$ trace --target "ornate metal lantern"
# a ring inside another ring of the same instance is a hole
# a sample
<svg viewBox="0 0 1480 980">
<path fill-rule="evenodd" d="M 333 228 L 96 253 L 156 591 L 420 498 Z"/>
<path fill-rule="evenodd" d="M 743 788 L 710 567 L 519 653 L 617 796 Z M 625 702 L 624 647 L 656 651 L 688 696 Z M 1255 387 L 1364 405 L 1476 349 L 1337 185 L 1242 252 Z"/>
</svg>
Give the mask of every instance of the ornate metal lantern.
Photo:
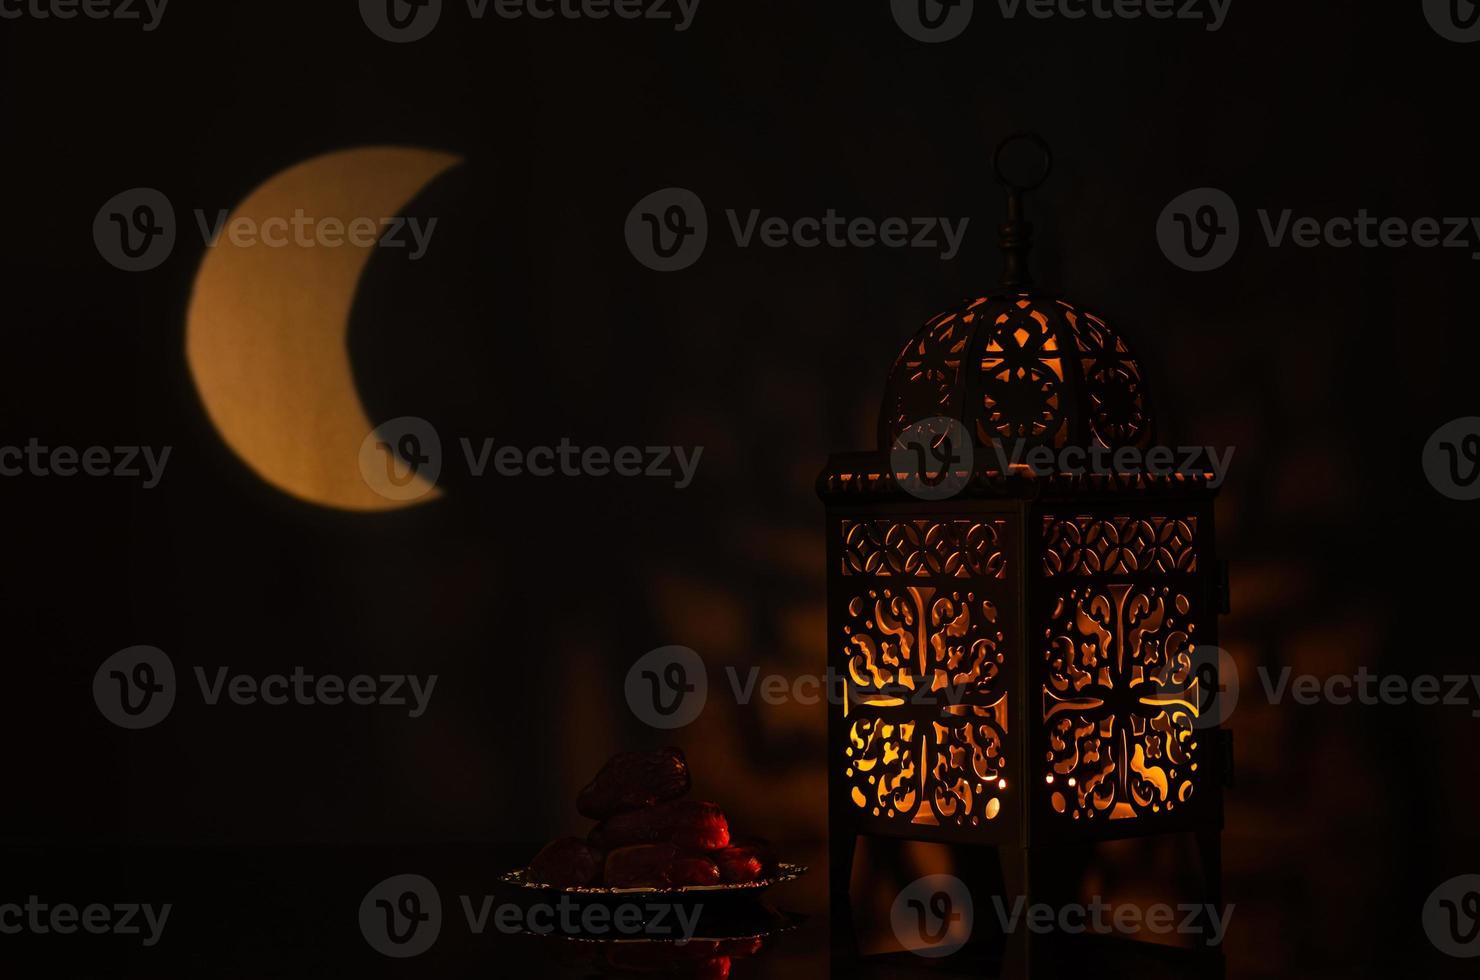
<svg viewBox="0 0 1480 980">
<path fill-rule="evenodd" d="M 830 886 L 835 902 L 846 903 L 858 835 L 996 847 L 1007 884 L 1028 890 L 1057 852 L 1090 842 L 1170 832 L 1196 831 L 1211 902 L 1218 905 L 1225 738 L 1209 715 L 1217 668 L 1197 651 L 1216 643 L 1216 614 L 1226 610 L 1226 581 L 1216 556 L 1211 489 L 1206 473 L 1088 472 L 1028 465 L 1024 459 L 1086 459 L 1125 447 L 1148 450 L 1155 436 L 1145 375 L 1124 336 L 1103 318 L 1050 292 L 1033 289 L 1024 266 L 1032 229 L 1023 219 L 1021 194 L 1046 180 L 1052 161 L 1040 140 L 1046 162 L 1036 183 L 1008 187 L 1008 219 L 1001 232 L 1007 267 L 1002 286 L 927 321 L 898 357 L 886 384 L 877 451 L 831 456 L 819 482 L 827 527 L 829 668 L 846 679 L 829 711 Z"/>
</svg>

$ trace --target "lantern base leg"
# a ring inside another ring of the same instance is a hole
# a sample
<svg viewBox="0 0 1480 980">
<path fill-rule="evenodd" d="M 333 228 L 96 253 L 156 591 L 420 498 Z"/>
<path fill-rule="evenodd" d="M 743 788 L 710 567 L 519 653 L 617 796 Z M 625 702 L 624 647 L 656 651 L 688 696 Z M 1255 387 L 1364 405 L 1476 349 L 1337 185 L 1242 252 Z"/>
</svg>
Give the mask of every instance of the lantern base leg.
<svg viewBox="0 0 1480 980">
<path fill-rule="evenodd" d="M 833 896 L 841 895 L 846 897 L 851 891 L 852 872 L 857 844 L 857 834 L 845 831 L 835 831 L 829 835 L 829 890 Z"/>
<path fill-rule="evenodd" d="M 834 960 L 850 961 L 858 958 L 860 954 L 851 902 L 851 881 L 858 836 L 852 832 L 835 829 L 829 836 L 828 853 L 829 863 L 828 876 L 829 886 L 831 949 Z"/>
<path fill-rule="evenodd" d="M 1204 892 L 1206 904 L 1221 914 L 1223 910 L 1221 829 L 1197 831 L 1196 837 L 1204 878 Z M 1212 946 L 1211 933 L 1204 932 L 1208 940 L 1205 945 Z"/>
<path fill-rule="evenodd" d="M 1026 910 L 1033 902 L 1033 852 L 1028 848 L 999 847 L 997 851 L 1001 870 L 1002 900 L 1010 910 L 1021 900 L 1021 909 Z M 1034 935 L 1019 918 L 1017 927 L 1007 932 L 1000 975 L 1004 978 L 1028 978 L 1032 976 Z"/>
</svg>

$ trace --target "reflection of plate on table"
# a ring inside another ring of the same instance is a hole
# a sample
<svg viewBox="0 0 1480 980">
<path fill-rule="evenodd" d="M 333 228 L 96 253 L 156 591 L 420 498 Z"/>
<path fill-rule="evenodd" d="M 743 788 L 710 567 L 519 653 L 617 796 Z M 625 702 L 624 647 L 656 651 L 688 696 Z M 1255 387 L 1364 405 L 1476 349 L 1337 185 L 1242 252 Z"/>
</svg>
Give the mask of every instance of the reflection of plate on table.
<svg viewBox="0 0 1480 980">
<path fill-rule="evenodd" d="M 801 926 L 806 917 L 772 910 L 763 903 L 751 901 L 729 911 L 704 909 L 691 935 L 621 935 L 535 931 L 527 928 L 520 931 L 519 939 L 529 945 L 531 962 L 591 977 L 661 976 L 676 980 L 719 980 L 730 977 L 734 963 L 766 956 L 772 943 Z"/>
<path fill-rule="evenodd" d="M 664 946 L 684 946 L 692 944 L 719 945 L 727 950 L 748 950 L 751 956 L 760 950 L 766 940 L 794 930 L 807 920 L 805 916 L 766 909 L 752 914 L 737 916 L 725 915 L 712 921 L 706 916 L 692 937 L 636 935 L 632 936 L 565 933 L 559 931 L 539 932 L 528 928 L 520 930 L 521 935 L 561 941 L 586 947 L 651 945 Z"/>
<path fill-rule="evenodd" d="M 607 967 L 625 970 L 672 972 L 677 967 L 697 969 L 696 977 L 727 977 L 730 960 L 759 956 L 770 938 L 795 929 L 805 918 L 776 910 L 761 899 L 765 890 L 775 884 L 795 879 L 807 871 L 803 866 L 781 863 L 771 874 L 749 883 L 653 888 L 574 887 L 558 888 L 531 881 L 524 869 L 507 873 L 497 880 L 525 908 L 572 906 L 571 915 L 556 916 L 547 911 L 539 929 L 529 916 L 518 931 L 528 941 L 576 958 L 595 956 Z M 635 906 L 639 911 L 636 921 L 629 920 L 626 929 L 614 926 L 617 909 Z M 587 915 L 601 906 L 613 911 L 597 923 L 588 921 Z"/>
<path fill-rule="evenodd" d="M 751 882 L 690 886 L 621 888 L 602 886 L 574 886 L 561 888 L 534 881 L 529 877 L 527 869 L 518 869 L 502 875 L 497 881 L 531 895 L 567 895 L 575 898 L 596 901 L 637 901 L 650 898 L 699 903 L 707 899 L 720 900 L 757 897 L 772 886 L 797 879 L 808 870 L 804 866 L 780 862 L 772 873 Z"/>
</svg>

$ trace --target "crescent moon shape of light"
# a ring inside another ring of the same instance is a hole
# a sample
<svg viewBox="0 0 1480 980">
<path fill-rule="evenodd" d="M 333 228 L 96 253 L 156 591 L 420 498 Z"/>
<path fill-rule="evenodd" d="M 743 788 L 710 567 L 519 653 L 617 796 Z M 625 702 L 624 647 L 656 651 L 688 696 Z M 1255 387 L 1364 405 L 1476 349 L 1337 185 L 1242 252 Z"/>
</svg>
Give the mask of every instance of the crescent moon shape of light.
<svg viewBox="0 0 1480 980">
<path fill-rule="evenodd" d="M 428 483 L 392 498 L 373 490 L 361 472 L 359 452 L 373 426 L 360 403 L 348 356 L 349 319 L 358 286 L 376 245 L 304 243 L 295 235 L 274 235 L 274 245 L 259 241 L 235 244 L 225 232 L 207 252 L 197 274 L 187 316 L 186 343 L 188 364 L 207 413 L 224 442 L 263 480 L 290 495 L 322 506 L 355 511 L 384 511 L 434 499 L 440 492 Z M 292 219 L 297 211 L 316 219 L 339 218 L 347 227 L 353 219 L 395 217 L 425 186 L 462 160 L 451 154 L 413 148 L 371 147 L 329 153 L 285 169 L 252 192 L 231 214 L 224 229 L 245 218 L 261 230 L 268 219 Z"/>
</svg>

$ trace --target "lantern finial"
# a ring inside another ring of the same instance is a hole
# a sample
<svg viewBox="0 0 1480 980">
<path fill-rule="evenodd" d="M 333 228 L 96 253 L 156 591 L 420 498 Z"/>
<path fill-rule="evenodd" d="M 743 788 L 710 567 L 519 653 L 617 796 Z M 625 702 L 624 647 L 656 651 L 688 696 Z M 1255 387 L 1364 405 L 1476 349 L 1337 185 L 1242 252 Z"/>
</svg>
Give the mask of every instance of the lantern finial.
<svg viewBox="0 0 1480 980">
<path fill-rule="evenodd" d="M 994 155 L 993 165 L 998 181 L 1007 190 L 1007 207 L 1006 220 L 999 230 L 1000 246 L 1004 255 L 1004 266 L 1001 284 L 1005 287 L 1014 288 L 1032 285 L 1032 278 L 1027 267 L 1027 255 L 1032 246 L 1032 225 L 1024 217 L 1023 194 L 1041 186 L 1051 174 L 1053 162 L 1052 152 L 1045 140 L 1035 133 L 1019 132 L 1008 136 L 999 143 Z M 1008 146 L 1021 141 L 1031 142 L 1042 154 L 1042 163 L 1036 177 L 1026 183 L 1016 183 L 1008 178 L 1003 168 L 1003 155 Z"/>
</svg>

